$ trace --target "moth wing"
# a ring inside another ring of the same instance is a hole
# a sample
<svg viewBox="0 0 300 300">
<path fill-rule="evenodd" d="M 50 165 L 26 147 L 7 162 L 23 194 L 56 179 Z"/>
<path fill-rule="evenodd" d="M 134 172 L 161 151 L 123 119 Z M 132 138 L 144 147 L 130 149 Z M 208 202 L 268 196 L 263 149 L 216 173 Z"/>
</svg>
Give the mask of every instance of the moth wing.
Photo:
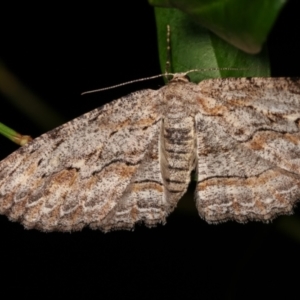
<svg viewBox="0 0 300 300">
<path fill-rule="evenodd" d="M 165 201 L 158 154 L 158 149 L 160 130 L 160 116 L 158 92 L 151 90 L 143 90 L 114 101 L 81 116 L 35 139 L 30 143 L 22 147 L 0 162 L 0 213 L 7 215 L 12 221 L 19 221 L 27 228 L 35 228 L 45 231 L 66 231 L 79 230 L 83 227 L 88 225 L 93 228 L 108 231 L 112 229 L 122 228 L 131 229 L 137 221 L 144 221 L 146 225 L 151 226 L 164 221 L 168 212 L 168 206 Z"/>
<path fill-rule="evenodd" d="M 231 219 L 240 222 L 251 220 L 267 221 L 280 214 L 291 214 L 294 205 L 300 198 L 300 133 L 299 129 L 300 109 L 300 80 L 288 78 L 231 78 L 227 79 L 215 79 L 203 81 L 199 85 L 199 112 L 196 117 L 198 152 L 198 179 L 196 195 L 196 203 L 200 216 L 211 223 L 226 221 Z"/>
</svg>

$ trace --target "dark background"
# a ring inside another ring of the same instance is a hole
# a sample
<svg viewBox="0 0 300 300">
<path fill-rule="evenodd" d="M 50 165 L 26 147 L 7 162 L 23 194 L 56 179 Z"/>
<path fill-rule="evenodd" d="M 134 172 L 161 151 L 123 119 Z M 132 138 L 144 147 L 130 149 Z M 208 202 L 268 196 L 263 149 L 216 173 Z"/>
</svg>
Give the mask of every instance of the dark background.
<svg viewBox="0 0 300 300">
<path fill-rule="evenodd" d="M 88 229 L 75 233 L 43 233 L 33 230 L 24 230 L 20 224 L 10 222 L 4 215 L 0 217 L 1 296 L 20 293 L 24 298 L 35 295 L 43 299 L 70 297 L 110 299 L 127 298 L 156 299 L 168 298 L 193 299 L 256 299 L 276 297 L 299 300 L 298 279 L 300 244 L 280 227 L 284 219 L 279 218 L 271 224 L 251 223 L 242 225 L 231 222 L 219 225 L 208 225 L 198 217 L 196 209 L 184 210 L 184 203 L 169 217 L 166 225 L 151 229 L 139 226 L 132 232 L 114 232 L 106 234 Z M 80 96 L 81 92 L 161 73 L 158 60 L 155 22 L 153 8 L 144 1 L 121 1 L 117 5 L 113 2 L 94 6 L 83 3 L 77 6 L 73 3 L 68 7 L 49 5 L 15 7 L 2 11 L 0 57 L 10 71 L 22 81 L 24 85 L 47 102 L 68 121 L 105 103 L 134 91 L 146 88 L 156 89 L 163 85 L 162 78 L 84 97 Z M 299 41 L 300 24 L 298 20 L 299 4 L 292 0 L 282 12 L 268 40 L 273 76 L 300 76 Z M 47 129 L 40 128 L 0 94 L 0 121 L 23 133 L 37 137 Z M 0 135 L 0 159 L 4 158 L 18 147 Z"/>
</svg>

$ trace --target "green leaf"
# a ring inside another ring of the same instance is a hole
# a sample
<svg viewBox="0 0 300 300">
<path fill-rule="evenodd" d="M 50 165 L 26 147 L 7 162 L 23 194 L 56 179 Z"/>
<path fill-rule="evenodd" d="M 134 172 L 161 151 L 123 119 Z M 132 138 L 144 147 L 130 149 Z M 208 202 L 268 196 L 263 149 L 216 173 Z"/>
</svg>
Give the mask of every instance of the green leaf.
<svg viewBox="0 0 300 300">
<path fill-rule="evenodd" d="M 232 45 L 248 53 L 254 54 L 260 52 L 262 46 L 280 11 L 288 0 L 199 0 L 149 0 L 149 3 L 154 6 L 163 7 L 176 8 L 187 14 L 192 19 L 197 23 L 208 29 Z"/>
<path fill-rule="evenodd" d="M 198 82 L 206 78 L 225 77 L 248 77 L 260 76 L 265 77 L 270 76 L 269 67 L 269 62 L 265 48 L 259 55 L 251 55 L 244 52 L 229 44 L 198 24 L 191 20 L 189 16 L 175 9 L 155 8 L 159 45 L 160 61 L 162 70 L 164 73 L 166 64 L 167 52 L 167 25 L 170 25 L 171 31 L 171 63 L 172 67 L 171 71 L 176 72 L 185 72 L 192 69 L 223 68 L 237 68 L 241 70 L 237 71 L 228 71 L 224 70 L 212 71 L 206 71 L 188 74 L 193 82 Z"/>
</svg>

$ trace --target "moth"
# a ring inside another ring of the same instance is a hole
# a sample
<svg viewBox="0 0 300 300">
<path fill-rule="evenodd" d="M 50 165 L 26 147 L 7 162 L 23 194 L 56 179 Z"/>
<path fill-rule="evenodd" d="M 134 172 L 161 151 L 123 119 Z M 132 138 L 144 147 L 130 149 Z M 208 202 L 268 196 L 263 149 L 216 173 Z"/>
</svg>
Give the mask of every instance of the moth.
<svg viewBox="0 0 300 300">
<path fill-rule="evenodd" d="M 28 229 L 34 228 L 44 231 L 72 231 L 79 230 L 86 226 L 106 232 L 118 229 L 132 229 L 136 223 L 142 222 L 149 227 L 166 222 L 166 217 L 172 212 L 187 189 L 192 171 L 196 172 L 197 180 L 195 200 L 200 217 L 210 223 L 217 223 L 232 220 L 243 223 L 252 220 L 268 222 L 280 214 L 291 214 L 293 207 L 300 197 L 300 80 L 289 78 L 235 78 L 203 80 L 198 84 L 190 83 L 183 74 L 176 74 L 168 84 L 158 90 L 142 90 L 116 100 L 81 116 L 35 139 L 0 162 L 0 213 L 7 215 L 10 220 L 20 222 Z"/>
</svg>

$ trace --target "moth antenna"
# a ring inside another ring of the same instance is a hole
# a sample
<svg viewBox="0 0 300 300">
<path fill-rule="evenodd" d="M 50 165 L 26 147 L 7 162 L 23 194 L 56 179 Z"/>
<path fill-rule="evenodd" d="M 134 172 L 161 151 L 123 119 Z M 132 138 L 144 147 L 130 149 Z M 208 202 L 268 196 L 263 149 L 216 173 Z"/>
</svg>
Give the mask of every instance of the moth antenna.
<svg viewBox="0 0 300 300">
<path fill-rule="evenodd" d="M 180 73 L 169 73 L 167 72 L 163 74 L 160 74 L 148 77 L 137 79 L 129 81 L 115 85 L 103 88 L 87 91 L 80 94 L 82 95 L 89 94 L 98 92 L 112 89 L 127 85 L 134 83 L 139 82 L 150 80 L 162 77 L 172 76 L 180 74 L 185 75 L 186 75 L 193 72 L 199 72 L 214 71 L 227 70 L 236 71 L 245 70 L 249 70 L 249 68 L 205 68 L 203 69 L 196 69 L 190 70 L 186 72 Z"/>
<path fill-rule="evenodd" d="M 174 74 L 170 73 L 171 67 L 171 47 L 170 43 L 171 41 L 170 36 L 171 34 L 170 25 L 167 25 L 167 46 L 165 72 L 164 74 L 161 74 L 149 77 L 138 79 L 126 82 L 108 87 L 98 89 L 84 92 L 80 94 L 82 95 L 99 92 L 102 91 L 112 89 L 130 84 L 143 81 L 149 80 L 161 77 L 165 77 L 168 81 L 168 76 L 174 76 Z"/>
<path fill-rule="evenodd" d="M 188 71 L 183 74 L 188 75 L 190 73 L 195 72 L 199 72 L 216 71 L 237 71 L 248 70 L 251 68 L 235 68 L 231 67 L 217 68 L 213 67 L 213 68 L 194 69 Z"/>
<path fill-rule="evenodd" d="M 148 77 L 137 79 L 129 81 L 115 85 L 107 87 L 94 90 L 88 91 L 81 93 L 81 95 L 82 95 L 99 92 L 101 91 L 108 90 L 123 86 L 138 82 L 140 82 L 150 80 L 157 78 L 166 76 L 166 74 L 160 74 L 158 75 L 156 75 Z M 168 75 L 174 75 L 172 74 L 167 74 Z"/>
<path fill-rule="evenodd" d="M 167 36 L 166 43 L 167 41 L 166 56 L 165 72 L 165 76 L 168 81 L 168 75 L 170 75 L 171 67 L 171 32 L 170 25 L 167 25 Z"/>
</svg>

